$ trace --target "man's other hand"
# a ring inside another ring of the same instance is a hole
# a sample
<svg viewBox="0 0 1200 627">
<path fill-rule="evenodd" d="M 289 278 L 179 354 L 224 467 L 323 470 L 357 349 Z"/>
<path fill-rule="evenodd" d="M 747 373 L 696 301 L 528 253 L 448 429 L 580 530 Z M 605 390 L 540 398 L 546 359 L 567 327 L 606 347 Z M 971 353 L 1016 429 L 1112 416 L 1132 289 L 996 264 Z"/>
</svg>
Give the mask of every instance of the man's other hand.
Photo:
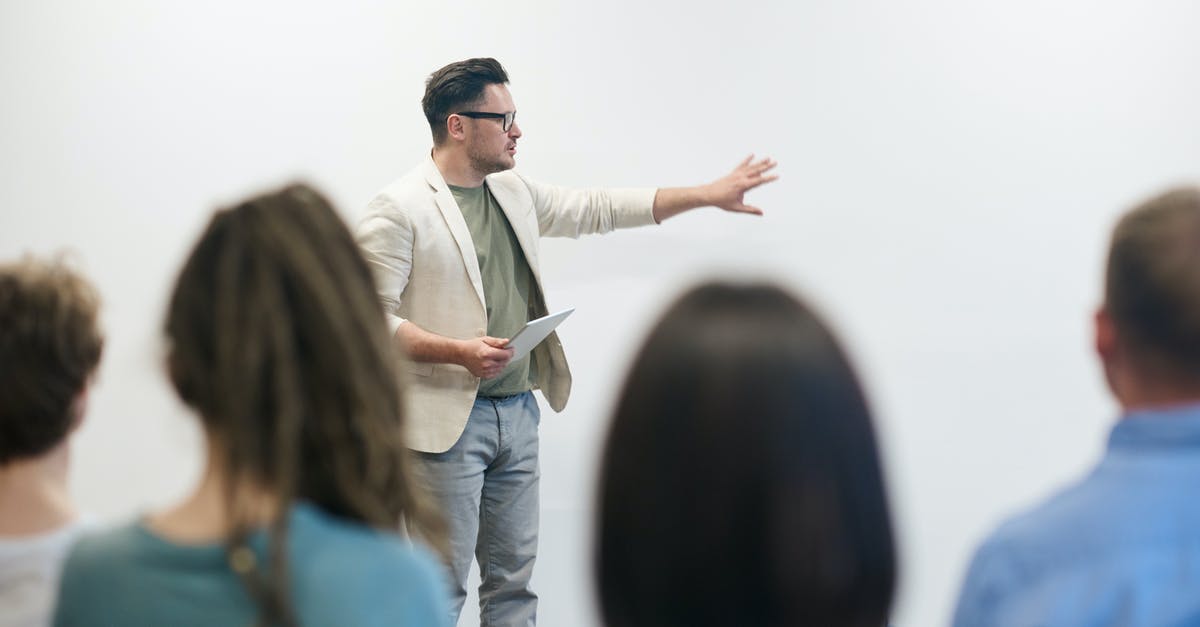
<svg viewBox="0 0 1200 627">
<path fill-rule="evenodd" d="M 509 339 L 484 336 L 479 338 L 463 341 L 459 364 L 468 369 L 473 375 L 482 379 L 488 379 L 496 377 L 507 366 L 513 355 L 514 349 L 507 347 Z"/>
</svg>

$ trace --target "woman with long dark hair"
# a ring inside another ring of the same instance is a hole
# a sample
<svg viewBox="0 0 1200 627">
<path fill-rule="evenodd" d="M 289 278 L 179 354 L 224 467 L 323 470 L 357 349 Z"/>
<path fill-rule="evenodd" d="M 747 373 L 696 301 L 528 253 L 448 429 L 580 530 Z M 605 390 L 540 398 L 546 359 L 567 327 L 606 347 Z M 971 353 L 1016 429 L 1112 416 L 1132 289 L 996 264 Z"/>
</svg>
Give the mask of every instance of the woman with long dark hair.
<svg viewBox="0 0 1200 627">
<path fill-rule="evenodd" d="M 122 528 L 80 542 L 66 565 L 55 625 L 443 625 L 447 614 L 437 560 L 394 535 L 404 515 L 427 521 L 430 515 L 412 482 L 402 438 L 403 402 L 394 355 L 369 271 L 350 234 L 329 203 L 309 187 L 298 184 L 216 213 L 185 263 L 169 303 L 165 327 L 169 376 L 181 399 L 198 414 L 207 440 L 207 463 L 199 486 L 182 504 Z"/>
<path fill-rule="evenodd" d="M 854 372 L 830 331 L 803 303 L 770 285 L 706 284 L 687 293 L 666 312 L 642 347 L 623 388 L 602 460 L 596 563 L 601 607 L 607 627 L 757 627 L 762 626 L 879 627 L 885 624 L 894 592 L 896 559 L 883 479 L 870 413 Z"/>
</svg>

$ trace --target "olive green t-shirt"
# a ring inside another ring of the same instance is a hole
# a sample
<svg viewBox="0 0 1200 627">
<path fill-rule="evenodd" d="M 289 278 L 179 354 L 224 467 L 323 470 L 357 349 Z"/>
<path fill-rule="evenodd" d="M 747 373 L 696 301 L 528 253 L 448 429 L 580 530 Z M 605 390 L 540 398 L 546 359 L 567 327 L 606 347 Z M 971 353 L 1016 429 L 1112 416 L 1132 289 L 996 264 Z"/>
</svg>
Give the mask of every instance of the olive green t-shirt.
<svg viewBox="0 0 1200 627">
<path fill-rule="evenodd" d="M 534 284 L 528 263 L 512 228 L 498 203 L 485 185 L 473 188 L 449 186 L 466 222 L 474 244 L 483 285 L 487 318 L 487 335 L 499 338 L 510 338 L 528 322 L 530 300 Z M 485 396 L 506 396 L 520 393 L 531 389 L 531 354 L 512 363 L 497 377 L 481 381 L 478 393 Z"/>
</svg>

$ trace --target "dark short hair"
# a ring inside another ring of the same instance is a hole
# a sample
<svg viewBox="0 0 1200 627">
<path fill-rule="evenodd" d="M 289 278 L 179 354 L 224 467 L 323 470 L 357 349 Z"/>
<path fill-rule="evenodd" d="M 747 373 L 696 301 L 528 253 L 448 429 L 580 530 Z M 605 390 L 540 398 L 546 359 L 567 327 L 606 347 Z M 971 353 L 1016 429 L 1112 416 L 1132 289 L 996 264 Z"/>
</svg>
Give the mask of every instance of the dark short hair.
<svg viewBox="0 0 1200 627">
<path fill-rule="evenodd" d="M 1190 383 L 1200 383 L 1200 187 L 1185 187 L 1171 190 L 1147 201 L 1133 209 L 1120 220 L 1113 232 L 1106 273 L 1106 306 L 1123 344 L 1143 366 L 1155 369 L 1156 373 Z"/>
<path fill-rule="evenodd" d="M 101 357 L 103 340 L 98 324 L 99 296 L 93 287 L 61 261 L 48 262 L 28 257 L 18 262 L 0 266 L 0 465 L 16 460 L 36 457 L 50 451 L 68 435 L 77 418 L 71 407 L 85 388 Z"/>
<path fill-rule="evenodd" d="M 443 144 L 447 136 L 445 124 L 448 116 L 480 101 L 488 84 L 505 84 L 509 81 L 507 73 L 498 61 L 492 58 L 472 58 L 446 65 L 430 75 L 426 82 L 426 90 L 422 100 L 423 111 L 430 125 L 435 145 Z"/>
<path fill-rule="evenodd" d="M 856 376 L 831 333 L 805 305 L 775 286 L 711 283 L 690 290 L 667 311 L 643 345 L 624 384 L 602 458 L 596 563 L 602 613 L 608 627 L 676 626 L 884 625 L 894 593 L 896 562 L 890 518 L 871 418 Z"/>
</svg>

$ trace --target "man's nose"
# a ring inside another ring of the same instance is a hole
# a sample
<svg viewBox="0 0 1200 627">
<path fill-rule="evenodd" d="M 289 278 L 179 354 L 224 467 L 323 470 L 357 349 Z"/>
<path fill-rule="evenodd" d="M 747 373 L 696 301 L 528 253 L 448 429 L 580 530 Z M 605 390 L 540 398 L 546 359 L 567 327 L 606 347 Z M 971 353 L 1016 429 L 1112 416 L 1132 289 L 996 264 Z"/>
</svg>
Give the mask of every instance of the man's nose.
<svg viewBox="0 0 1200 627">
<path fill-rule="evenodd" d="M 508 131 L 508 136 L 514 139 L 520 138 L 523 135 L 517 122 L 514 120 Z"/>
</svg>

